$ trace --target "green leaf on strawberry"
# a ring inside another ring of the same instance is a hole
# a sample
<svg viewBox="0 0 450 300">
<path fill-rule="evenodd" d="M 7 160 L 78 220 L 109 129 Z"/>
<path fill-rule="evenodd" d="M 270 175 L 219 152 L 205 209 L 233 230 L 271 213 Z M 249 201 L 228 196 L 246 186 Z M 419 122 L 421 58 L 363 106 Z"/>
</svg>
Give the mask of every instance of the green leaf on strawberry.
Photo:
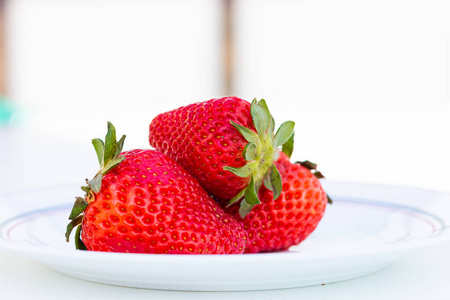
<svg viewBox="0 0 450 300">
<path fill-rule="evenodd" d="M 232 121 L 231 122 L 231 123 L 243 136 L 249 143 L 252 143 L 256 145 L 259 145 L 261 142 L 257 134 L 251 130 L 247 128 Z"/>
<path fill-rule="evenodd" d="M 103 164 L 104 150 L 104 142 L 100 139 L 97 138 L 92 140 L 92 143 L 96 151 L 99 163 L 101 165 Z"/>
<path fill-rule="evenodd" d="M 77 197 L 71 212 L 69 218 L 69 220 L 73 220 L 76 217 L 80 215 L 84 211 L 88 204 L 83 198 L 79 197 Z"/>
<path fill-rule="evenodd" d="M 86 246 L 85 245 L 81 239 L 81 232 L 82 226 L 80 225 L 78 225 L 75 235 L 75 243 L 76 249 L 81 250 L 87 250 Z"/>
<path fill-rule="evenodd" d="M 282 152 L 288 156 L 290 158 L 293 152 L 294 144 L 294 134 L 293 132 L 291 136 L 287 141 L 287 142 L 283 144 L 282 148 Z"/>
<path fill-rule="evenodd" d="M 243 151 L 243 155 L 244 157 L 247 161 L 251 161 L 255 159 L 256 159 L 257 153 L 257 148 L 255 144 L 253 143 L 248 143 L 245 147 Z"/>
<path fill-rule="evenodd" d="M 291 121 L 287 121 L 282 124 L 274 135 L 275 122 L 264 99 L 258 101 L 254 99 L 251 104 L 250 109 L 252 120 L 257 133 L 248 128 L 231 121 L 230 122 L 242 135 L 248 142 L 243 151 L 243 157 L 247 162 L 243 167 L 235 168 L 227 166 L 222 169 L 229 171 L 240 177 L 250 177 L 250 181 L 247 187 L 240 191 L 228 204 L 228 206 L 242 199 L 239 213 L 243 217 L 249 213 L 254 205 L 259 204 L 257 189 L 263 184 L 274 192 L 274 199 L 277 199 L 281 192 L 282 186 L 281 177 L 274 163 L 278 159 L 279 147 L 286 147 L 286 149 L 293 149 L 293 137 L 295 123 Z"/>
<path fill-rule="evenodd" d="M 259 199 L 258 198 L 253 177 L 252 177 L 248 186 L 245 190 L 245 194 L 244 195 L 245 199 L 246 200 L 241 202 L 239 212 L 240 216 L 243 218 L 251 211 L 254 206 L 261 203 Z"/>
<path fill-rule="evenodd" d="M 275 135 L 273 139 L 273 143 L 275 147 L 278 147 L 284 145 L 289 139 L 293 134 L 294 128 L 295 123 L 291 121 L 287 121 L 280 125 L 280 126 Z"/>
<path fill-rule="evenodd" d="M 267 188 L 273 192 L 273 198 L 276 199 L 280 196 L 282 189 L 282 181 L 281 176 L 276 166 L 272 164 L 270 171 L 265 175 L 264 180 L 264 184 Z"/>
<path fill-rule="evenodd" d="M 98 193 L 101 189 L 103 176 L 119 165 L 125 158 L 124 156 L 119 156 L 122 151 L 124 141 L 126 136 L 124 134 L 118 142 L 116 140 L 116 130 L 112 123 L 108 122 L 107 127 L 108 130 L 104 142 L 100 139 L 93 139 L 92 143 L 96 152 L 98 160 L 100 165 L 100 169 L 92 179 L 87 181 L 87 186 L 80 187 L 85 193 L 84 197 L 77 197 L 69 217 L 70 223 L 68 224 L 65 236 L 67 241 L 69 241 L 70 234 L 75 227 L 78 226 L 75 243 L 77 249 L 83 249 L 83 245 L 79 235 L 80 225 L 82 222 L 84 214 L 83 214 L 90 201 L 94 198 L 94 194 Z"/>
<path fill-rule="evenodd" d="M 251 108 L 251 115 L 256 129 L 260 138 L 264 137 L 269 128 L 271 120 L 271 116 L 269 111 L 267 105 L 263 105 L 257 103 L 259 102 L 255 98 L 252 103 Z M 265 100 L 264 103 L 265 104 Z"/>
</svg>

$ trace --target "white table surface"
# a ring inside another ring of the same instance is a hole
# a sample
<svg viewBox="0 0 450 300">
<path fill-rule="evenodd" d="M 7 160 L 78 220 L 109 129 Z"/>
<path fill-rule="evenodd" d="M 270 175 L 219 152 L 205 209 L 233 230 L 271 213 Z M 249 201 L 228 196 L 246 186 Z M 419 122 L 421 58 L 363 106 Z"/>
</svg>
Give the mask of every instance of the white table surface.
<svg viewBox="0 0 450 300">
<path fill-rule="evenodd" d="M 247 292 L 182 292 L 136 289 L 99 284 L 72 278 L 61 274 L 41 264 L 10 253 L 0 252 L 0 294 L 2 299 L 137 299 L 256 299 L 260 300 L 269 299 L 436 299 L 450 299 L 450 243 L 434 249 L 408 257 L 378 272 L 364 277 L 337 283 L 293 289 Z M 93 150 L 88 146 L 72 143 L 69 137 L 65 139 L 50 139 L 31 134 L 27 131 L 8 128 L 0 128 L 0 192 L 10 190 L 80 181 L 95 173 L 97 161 Z"/>
</svg>

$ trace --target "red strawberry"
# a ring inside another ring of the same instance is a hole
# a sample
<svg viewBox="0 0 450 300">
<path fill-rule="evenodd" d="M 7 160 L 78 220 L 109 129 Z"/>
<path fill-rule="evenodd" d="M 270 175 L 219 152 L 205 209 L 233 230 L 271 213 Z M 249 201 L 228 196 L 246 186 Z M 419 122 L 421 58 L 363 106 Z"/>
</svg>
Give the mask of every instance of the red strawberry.
<svg viewBox="0 0 450 300">
<path fill-rule="evenodd" d="M 116 144 L 115 128 L 109 123 L 105 145 L 99 140 L 93 140 L 102 169 L 83 189 L 88 194 L 83 198 L 78 198 L 70 217 L 71 221 L 66 234 L 67 241 L 72 229 L 78 225 L 76 237 L 77 248 L 98 251 L 183 254 L 238 254 L 244 251 L 247 236 L 241 225 L 223 211 L 206 192 L 195 179 L 173 160 L 167 156 L 154 150 L 136 150 L 120 153 L 124 137 Z"/>
<path fill-rule="evenodd" d="M 281 152 L 279 159 L 275 162 L 283 180 L 283 187 L 280 196 L 275 201 L 273 198 L 273 192 L 263 186 L 258 193 L 262 203 L 254 207 L 252 211 L 243 219 L 240 217 L 236 207 L 231 206 L 225 210 L 236 218 L 243 224 L 249 235 L 249 241 L 246 251 L 248 253 L 253 253 L 282 250 L 298 244 L 311 234 L 317 226 L 324 213 L 327 202 L 329 200 L 318 179 L 324 177 L 318 172 L 312 173 L 311 170 L 315 171 L 315 165 L 309 162 L 297 163 L 293 164 L 289 161 L 289 157 Z"/>
<path fill-rule="evenodd" d="M 283 123 L 274 136 L 274 120 L 270 113 L 264 100 L 258 101 L 254 100 L 251 104 L 244 100 L 234 97 L 227 97 L 193 104 L 158 115 L 151 123 L 149 127 L 149 141 L 151 146 L 173 158 L 198 180 L 205 190 L 217 198 L 230 201 L 232 203 L 244 198 L 241 202 L 240 212 L 243 217 L 259 202 L 257 193 L 264 180 L 275 193 L 275 198 L 279 195 L 282 185 L 279 174 L 273 162 L 277 160 L 280 146 L 290 147 L 290 138 L 293 134 L 294 122 L 288 121 Z"/>
</svg>

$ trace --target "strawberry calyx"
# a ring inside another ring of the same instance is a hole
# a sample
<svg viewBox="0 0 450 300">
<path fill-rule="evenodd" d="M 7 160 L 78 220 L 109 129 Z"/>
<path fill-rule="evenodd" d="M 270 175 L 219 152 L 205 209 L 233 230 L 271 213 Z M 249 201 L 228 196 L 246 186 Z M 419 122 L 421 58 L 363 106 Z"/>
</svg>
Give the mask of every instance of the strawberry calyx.
<svg viewBox="0 0 450 300">
<path fill-rule="evenodd" d="M 274 163 L 278 158 L 281 146 L 284 151 L 292 153 L 293 147 L 294 121 L 287 121 L 280 125 L 276 133 L 274 135 L 275 126 L 275 122 L 264 99 L 258 101 L 254 99 L 251 104 L 250 109 L 251 116 L 256 132 L 248 128 L 231 121 L 232 126 L 241 133 L 248 142 L 243 150 L 243 157 L 247 162 L 244 166 L 237 168 L 227 166 L 222 169 L 229 171 L 240 177 L 250 177 L 249 184 L 232 199 L 229 201 L 228 206 L 242 199 L 240 205 L 239 214 L 243 218 L 251 211 L 254 206 L 260 203 L 258 196 L 258 191 L 263 183 L 274 195 L 274 199 L 278 198 L 282 189 L 282 182 L 280 174 Z"/>
<path fill-rule="evenodd" d="M 91 180 L 86 179 L 86 186 L 82 186 L 81 188 L 85 193 L 84 197 L 76 197 L 74 205 L 69 216 L 70 223 L 67 225 L 67 229 L 65 235 L 67 243 L 72 231 L 76 227 L 75 241 L 76 249 L 79 250 L 87 250 L 81 239 L 81 226 L 84 215 L 84 211 L 89 204 L 95 200 L 95 194 L 100 191 L 103 177 L 105 175 L 120 164 L 125 158 L 124 156 L 120 156 L 126 136 L 124 135 L 117 142 L 115 128 L 109 121 L 107 124 L 107 133 L 104 141 L 98 138 L 91 141 L 95 149 L 100 166 L 99 170 Z"/>
<path fill-rule="evenodd" d="M 294 162 L 306 168 L 318 179 L 325 179 L 325 177 L 321 172 L 317 170 L 317 164 L 314 163 L 307 160 L 305 161 L 300 161 Z M 327 202 L 330 204 L 334 203 L 333 202 L 333 201 L 329 196 L 327 193 Z"/>
</svg>

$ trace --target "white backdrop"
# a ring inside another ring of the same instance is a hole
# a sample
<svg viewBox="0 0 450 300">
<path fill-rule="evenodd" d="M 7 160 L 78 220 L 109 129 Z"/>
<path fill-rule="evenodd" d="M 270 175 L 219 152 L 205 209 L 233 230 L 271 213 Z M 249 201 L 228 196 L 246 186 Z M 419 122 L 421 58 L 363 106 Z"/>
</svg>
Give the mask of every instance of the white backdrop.
<svg viewBox="0 0 450 300">
<path fill-rule="evenodd" d="M 295 120 L 297 141 L 293 159 L 309 159 L 318 163 L 324 174 L 331 179 L 406 185 L 450 191 L 450 108 L 449 89 L 450 1 L 408 1 L 404 0 L 358 1 L 305 0 L 301 1 L 235 0 L 235 95 L 251 100 L 253 97 L 266 98 L 277 120 Z M 25 126 L 32 129 L 36 134 L 82 143 L 89 147 L 91 138 L 104 135 L 106 120 L 112 121 L 121 133 L 128 133 L 128 147 L 147 147 L 147 127 L 152 117 L 158 113 L 192 102 L 223 96 L 220 41 L 222 4 L 219 0 L 153 1 L 11 0 L 8 11 L 10 95 L 21 107 Z"/>
</svg>

